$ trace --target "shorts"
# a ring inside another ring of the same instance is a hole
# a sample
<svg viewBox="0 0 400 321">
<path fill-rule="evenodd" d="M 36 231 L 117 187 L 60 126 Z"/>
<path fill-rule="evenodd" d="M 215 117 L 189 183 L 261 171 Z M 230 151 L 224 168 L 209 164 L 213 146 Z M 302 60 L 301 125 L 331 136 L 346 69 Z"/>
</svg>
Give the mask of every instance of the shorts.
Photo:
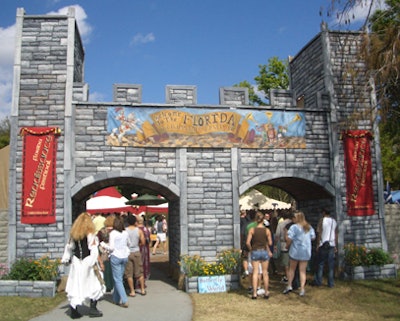
<svg viewBox="0 0 400 321">
<path fill-rule="evenodd" d="M 279 259 L 279 265 L 282 267 L 288 267 L 289 265 L 289 255 L 288 251 L 281 251 Z"/>
<path fill-rule="evenodd" d="M 251 251 L 251 260 L 254 261 L 267 261 L 269 260 L 269 256 L 267 251 L 265 250 L 253 250 L 255 251 Z"/>
<path fill-rule="evenodd" d="M 140 252 L 133 252 L 128 256 L 128 260 L 126 264 L 125 271 L 125 278 L 131 277 L 138 278 L 142 276 L 143 276 L 143 264 L 141 254 Z"/>
<path fill-rule="evenodd" d="M 166 233 L 157 233 L 157 239 L 161 242 L 165 242 L 166 240 Z"/>
</svg>

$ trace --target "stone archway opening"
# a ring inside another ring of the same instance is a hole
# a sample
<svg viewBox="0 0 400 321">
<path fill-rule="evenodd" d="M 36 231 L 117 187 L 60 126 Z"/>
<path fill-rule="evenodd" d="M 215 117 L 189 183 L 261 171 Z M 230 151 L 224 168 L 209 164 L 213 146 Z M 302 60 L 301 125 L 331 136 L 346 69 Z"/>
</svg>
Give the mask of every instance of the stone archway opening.
<svg viewBox="0 0 400 321">
<path fill-rule="evenodd" d="M 168 226 L 168 231 L 166 253 L 162 252 L 160 245 L 156 255 L 152 255 L 152 248 L 155 242 L 150 242 L 150 261 L 151 265 L 150 270 L 155 268 L 163 274 L 169 276 L 173 275 L 176 268 L 173 262 L 177 262 L 180 255 L 180 228 L 179 199 L 174 192 L 162 184 L 136 177 L 118 176 L 99 180 L 93 179 L 91 183 L 86 184 L 79 189 L 75 189 L 75 193 L 72 197 L 72 223 L 77 216 L 82 212 L 86 210 L 86 201 L 96 192 L 107 187 L 116 186 L 123 196 L 130 199 L 130 195 L 134 192 L 140 195 L 147 194 L 159 195 L 165 198 L 168 204 L 168 211 L 165 215 Z M 152 231 L 152 223 L 148 220 L 145 225 Z M 147 219 L 157 214 L 153 211 L 151 215 L 146 215 Z"/>
</svg>

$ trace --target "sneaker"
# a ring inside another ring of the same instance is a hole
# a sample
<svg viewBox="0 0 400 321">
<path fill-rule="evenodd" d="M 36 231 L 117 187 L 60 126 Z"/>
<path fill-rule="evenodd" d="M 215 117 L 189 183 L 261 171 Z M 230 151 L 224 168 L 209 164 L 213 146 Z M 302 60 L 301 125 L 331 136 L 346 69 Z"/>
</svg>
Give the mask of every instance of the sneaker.
<svg viewBox="0 0 400 321">
<path fill-rule="evenodd" d="M 286 287 L 284 291 L 283 290 L 283 294 L 287 294 L 291 292 L 293 290 L 292 287 L 288 287 L 290 286 Z"/>
<path fill-rule="evenodd" d="M 242 275 L 242 279 L 246 278 L 249 274 L 250 273 L 246 270 L 247 271 L 244 271 Z"/>
<path fill-rule="evenodd" d="M 283 283 L 288 283 L 288 280 L 285 275 L 284 278 L 283 276 L 280 282 Z"/>
<path fill-rule="evenodd" d="M 265 290 L 262 288 L 258 288 L 257 291 L 257 295 L 259 296 L 263 296 L 265 294 Z"/>
<path fill-rule="evenodd" d="M 299 295 L 300 297 L 304 297 L 305 295 L 305 291 L 300 291 Z"/>
</svg>

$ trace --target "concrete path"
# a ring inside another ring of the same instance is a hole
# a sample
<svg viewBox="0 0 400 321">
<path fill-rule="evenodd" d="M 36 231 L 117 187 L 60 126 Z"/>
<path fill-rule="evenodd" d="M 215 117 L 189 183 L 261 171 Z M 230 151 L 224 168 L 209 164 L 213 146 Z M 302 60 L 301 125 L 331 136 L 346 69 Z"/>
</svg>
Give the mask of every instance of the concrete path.
<svg viewBox="0 0 400 321">
<path fill-rule="evenodd" d="M 79 312 L 84 316 L 77 320 L 115 320 L 168 321 L 192 321 L 192 303 L 189 295 L 184 292 L 177 289 L 177 285 L 166 276 L 166 271 L 160 269 L 161 265 L 152 262 L 151 269 L 151 278 L 146 282 L 147 286 L 147 295 L 143 296 L 137 293 L 136 297 L 128 297 L 129 308 L 123 308 L 113 304 L 111 294 L 107 293 L 102 300 L 98 302 L 98 309 L 103 312 L 103 317 L 93 318 L 89 318 L 88 314 L 89 308 L 85 306 L 79 308 Z M 68 301 L 65 301 L 53 310 L 48 313 L 32 319 L 29 321 L 54 321 L 71 320 L 69 314 Z"/>
</svg>

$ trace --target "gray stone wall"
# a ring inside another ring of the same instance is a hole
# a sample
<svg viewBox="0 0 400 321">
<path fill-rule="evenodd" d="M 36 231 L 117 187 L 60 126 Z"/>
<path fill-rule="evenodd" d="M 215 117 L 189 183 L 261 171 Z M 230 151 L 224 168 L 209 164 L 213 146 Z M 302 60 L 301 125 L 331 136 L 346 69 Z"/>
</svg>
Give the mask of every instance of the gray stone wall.
<svg viewBox="0 0 400 321">
<path fill-rule="evenodd" d="M 6 265 L 8 261 L 8 210 L 6 209 L 0 209 L 0 264 L 4 264 Z"/>
<path fill-rule="evenodd" d="M 18 136 L 19 128 L 30 126 L 46 126 L 59 127 L 63 134 L 66 112 L 66 106 L 68 91 L 68 77 L 73 78 L 74 68 L 69 72 L 67 65 L 67 57 L 79 51 L 75 42 L 69 43 L 68 34 L 75 29 L 75 20 L 67 16 L 26 16 L 23 10 L 19 10 L 17 14 L 17 50 L 15 66 L 16 76 L 14 82 L 19 90 L 13 98 L 11 121 L 13 128 L 11 135 L 11 161 L 10 178 L 11 182 L 10 199 L 9 245 L 11 249 L 8 256 L 11 262 L 16 258 L 24 256 L 38 258 L 44 255 L 52 257 L 59 257 L 64 247 L 64 171 L 64 138 L 69 139 L 62 134 L 58 140 L 57 157 L 56 218 L 56 224 L 44 225 L 39 226 L 20 224 L 22 180 L 22 137 Z"/>
<path fill-rule="evenodd" d="M 306 149 L 267 149 L 139 148 L 106 145 L 108 107 L 124 106 L 147 107 L 137 101 L 137 92 L 130 94 L 127 86 L 115 95 L 117 101 L 106 103 L 88 103 L 88 87 L 84 82 L 82 69 L 84 54 L 76 27 L 74 15 L 72 10 L 68 16 L 25 16 L 19 12 L 20 31 L 18 39 L 16 69 L 18 94 L 14 99 L 11 121 L 13 127 L 10 176 L 11 184 L 9 235 L 9 259 L 22 256 L 37 257 L 48 254 L 53 257 L 60 257 L 74 217 L 84 210 L 85 201 L 94 192 L 106 186 L 128 184 L 144 186 L 165 196 L 169 201 L 170 263 L 176 264 L 180 254 L 198 254 L 211 262 L 221 250 L 239 246 L 239 195 L 255 185 L 282 177 L 318 186 L 325 194 L 317 199 L 311 195 L 298 203 L 298 207 L 304 210 L 314 226 L 320 214 L 318 207 L 327 207 L 338 214 L 342 242 L 353 241 L 379 246 L 383 245 L 384 226 L 380 212 L 372 217 L 348 218 L 345 213 L 345 185 L 343 161 L 338 125 L 351 114 L 354 105 L 365 107 L 365 103 L 347 98 L 346 83 L 341 83 L 343 55 L 350 62 L 354 63 L 355 52 L 352 46 L 345 51 L 330 53 L 343 40 L 337 34 L 324 32 L 313 39 L 291 62 L 291 91 L 277 90 L 271 92 L 271 106 L 259 107 L 260 110 L 303 111 L 306 119 Z M 20 225 L 22 173 L 22 140 L 17 135 L 18 129 L 25 126 L 58 126 L 61 130 L 57 152 L 56 225 Z M 196 108 L 197 92 L 195 86 L 166 86 L 166 104 L 157 103 L 157 107 L 178 108 L 187 105 Z M 379 188 L 379 176 L 374 174 L 374 191 Z M 379 164 L 374 160 L 373 171 L 379 173 Z M 369 123 L 361 122 L 362 128 L 372 129 Z M 215 106 L 197 106 L 199 108 L 215 108 Z M 380 207 L 376 191 L 375 202 Z M 244 109 L 255 108 L 243 105 Z M 228 102 L 229 94 L 223 101 Z M 297 188 L 303 190 L 300 184 Z"/>
<path fill-rule="evenodd" d="M 321 109 L 328 101 L 329 110 L 325 125 L 322 121 L 319 126 L 319 135 L 324 136 L 323 131 L 328 135 L 323 138 L 324 144 L 317 144 L 321 153 L 325 148 L 324 159 L 328 160 L 320 174 L 330 180 L 336 191 L 335 202 L 333 212 L 337 213 L 340 231 L 340 244 L 353 242 L 371 247 L 386 247 L 384 215 L 382 205 L 378 200 L 382 198 L 381 191 L 383 191 L 380 164 L 380 160 L 376 158 L 376 147 L 379 143 L 379 136 L 376 128 L 371 99 L 374 95 L 369 86 L 365 66 L 359 59 L 357 54 L 360 48 L 362 39 L 359 33 L 351 33 L 329 32 L 323 26 L 321 34 L 308 43 L 299 54 L 294 57 L 290 63 L 291 85 L 297 97 L 303 97 L 305 109 Z M 371 143 L 374 201 L 376 214 L 372 216 L 350 217 L 346 215 L 346 180 L 344 162 L 343 143 L 341 139 L 341 132 L 347 129 L 363 129 L 370 130 L 375 136 Z M 312 209 L 313 205 L 301 204 L 306 208 Z M 330 158 L 326 153 L 327 147 L 331 152 Z"/>
<path fill-rule="evenodd" d="M 399 268 L 400 262 L 400 205 L 396 204 L 385 204 L 385 221 L 387 229 L 388 251 L 392 256 L 394 260 Z"/>
</svg>

